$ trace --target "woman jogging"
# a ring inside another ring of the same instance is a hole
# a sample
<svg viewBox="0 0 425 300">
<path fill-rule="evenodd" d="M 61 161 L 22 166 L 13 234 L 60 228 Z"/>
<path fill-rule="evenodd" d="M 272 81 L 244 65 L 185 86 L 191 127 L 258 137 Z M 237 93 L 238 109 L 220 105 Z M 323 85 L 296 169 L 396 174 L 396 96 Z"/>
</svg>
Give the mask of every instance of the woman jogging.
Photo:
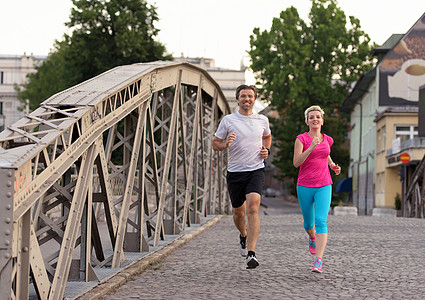
<svg viewBox="0 0 425 300">
<path fill-rule="evenodd" d="M 299 169 L 297 184 L 297 193 L 303 217 L 303 226 L 309 236 L 309 249 L 311 254 L 315 255 L 312 271 L 322 273 L 322 258 L 327 241 L 328 234 L 327 225 L 327 218 L 331 202 L 332 186 L 332 181 L 329 168 L 333 170 L 337 176 L 341 173 L 341 168 L 331 160 L 330 149 L 333 143 L 333 139 L 325 134 L 321 133 L 321 128 L 324 122 L 324 111 L 318 106 L 311 106 L 305 110 L 305 121 L 309 128 L 308 132 L 298 135 L 295 141 L 293 163 L 295 167 Z"/>
</svg>

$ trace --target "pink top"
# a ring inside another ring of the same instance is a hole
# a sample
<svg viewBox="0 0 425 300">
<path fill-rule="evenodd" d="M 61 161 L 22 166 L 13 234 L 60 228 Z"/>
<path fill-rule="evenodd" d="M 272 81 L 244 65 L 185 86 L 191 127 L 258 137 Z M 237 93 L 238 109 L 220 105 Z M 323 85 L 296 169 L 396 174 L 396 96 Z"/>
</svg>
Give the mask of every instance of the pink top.
<svg viewBox="0 0 425 300">
<path fill-rule="evenodd" d="M 332 184 L 332 181 L 328 164 L 328 157 L 330 154 L 330 148 L 334 142 L 333 139 L 325 134 L 322 134 L 324 138 L 324 141 L 317 145 L 307 158 L 301 165 L 299 168 L 299 172 L 298 176 L 297 185 L 308 187 L 320 187 Z M 308 135 L 308 131 L 304 133 L 297 136 L 297 137 L 301 142 L 303 146 L 303 153 L 311 144 L 313 138 Z"/>
</svg>

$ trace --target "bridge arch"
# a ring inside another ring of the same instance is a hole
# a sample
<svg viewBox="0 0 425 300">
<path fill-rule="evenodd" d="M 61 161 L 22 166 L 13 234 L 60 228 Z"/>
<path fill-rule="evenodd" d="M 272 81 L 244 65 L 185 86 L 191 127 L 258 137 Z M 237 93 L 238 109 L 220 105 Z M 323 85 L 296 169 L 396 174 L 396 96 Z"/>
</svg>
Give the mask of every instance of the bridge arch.
<svg viewBox="0 0 425 300">
<path fill-rule="evenodd" d="M 4 224 L 0 237 L 3 244 L 0 248 L 0 293 L 14 299 L 27 299 L 30 285 L 34 287 L 40 299 L 62 299 L 68 280 L 90 281 L 99 279 L 98 269 L 118 268 L 124 263 L 127 252 L 148 252 L 169 234 L 176 234 L 210 214 L 230 213 L 231 208 L 224 183 L 225 153 L 212 152 L 211 139 L 221 117 L 229 113 L 229 106 L 219 86 L 206 71 L 188 63 L 152 62 L 117 67 L 75 86 L 54 95 L 45 101 L 34 111 L 0 133 L 0 221 Z M 105 231 L 100 227 L 104 217 Z"/>
</svg>

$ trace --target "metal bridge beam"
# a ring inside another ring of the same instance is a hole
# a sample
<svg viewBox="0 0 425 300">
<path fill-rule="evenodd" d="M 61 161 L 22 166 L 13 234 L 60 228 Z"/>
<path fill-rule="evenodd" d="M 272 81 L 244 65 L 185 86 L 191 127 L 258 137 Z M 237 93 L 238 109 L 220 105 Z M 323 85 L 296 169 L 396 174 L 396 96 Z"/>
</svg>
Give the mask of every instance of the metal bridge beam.
<svg viewBox="0 0 425 300">
<path fill-rule="evenodd" d="M 63 299 L 68 280 L 92 281 L 99 280 L 98 270 L 120 268 L 128 251 L 147 252 L 151 246 L 157 246 L 166 234 L 176 234 L 210 214 L 230 212 L 231 208 L 224 185 L 226 157 L 225 153 L 213 153 L 211 139 L 221 117 L 229 112 L 229 107 L 219 87 L 206 71 L 187 63 L 155 62 L 118 67 L 49 98 L 37 109 L 0 133 L 0 202 L 3 207 L 0 211 L 0 220 L 3 224 L 0 234 L 0 293 L 7 299 L 27 299 L 32 285 L 40 299 Z"/>
</svg>

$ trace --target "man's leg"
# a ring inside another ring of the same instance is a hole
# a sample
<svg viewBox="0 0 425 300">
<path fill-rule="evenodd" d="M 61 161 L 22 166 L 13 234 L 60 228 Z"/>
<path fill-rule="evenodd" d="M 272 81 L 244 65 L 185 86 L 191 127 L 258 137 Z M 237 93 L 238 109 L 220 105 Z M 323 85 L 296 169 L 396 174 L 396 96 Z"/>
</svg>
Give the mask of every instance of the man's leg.
<svg viewBox="0 0 425 300">
<path fill-rule="evenodd" d="M 247 243 L 248 251 L 255 251 L 255 249 L 259 233 L 260 228 L 259 209 L 260 204 L 261 200 L 261 195 L 257 193 L 253 192 L 246 195 L 246 201 L 244 205 L 246 204 L 246 209 L 248 218 L 247 233 Z"/>
<path fill-rule="evenodd" d="M 246 219 L 246 202 L 244 202 L 244 204 L 239 207 L 235 208 L 233 208 L 233 218 L 235 226 L 236 226 L 240 233 L 242 237 L 246 237 L 247 236 Z"/>
</svg>

